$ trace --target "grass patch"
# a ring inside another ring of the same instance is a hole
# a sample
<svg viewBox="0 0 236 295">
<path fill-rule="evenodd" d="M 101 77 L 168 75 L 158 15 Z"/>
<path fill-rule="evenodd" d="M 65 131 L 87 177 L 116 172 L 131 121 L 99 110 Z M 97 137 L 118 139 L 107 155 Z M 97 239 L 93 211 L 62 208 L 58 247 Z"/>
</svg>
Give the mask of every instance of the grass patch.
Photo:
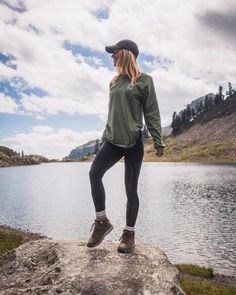
<svg viewBox="0 0 236 295">
<path fill-rule="evenodd" d="M 184 292 L 188 295 L 236 295 L 236 288 L 225 283 L 219 282 L 214 282 L 214 272 L 212 268 L 203 267 L 192 264 L 175 264 L 180 273 L 180 284 Z"/>
<path fill-rule="evenodd" d="M 194 264 L 177 264 L 175 265 L 181 273 L 188 274 L 193 276 L 197 276 L 203 278 L 213 278 L 214 274 L 214 272 L 212 268 L 201 267 Z"/>
<path fill-rule="evenodd" d="M 1 255 L 8 251 L 12 250 L 16 248 L 20 245 L 22 244 L 23 238 L 20 234 L 13 233 L 2 230 L 0 230 L 0 255 Z"/>
<path fill-rule="evenodd" d="M 226 285 L 222 283 L 215 283 L 198 280 L 193 280 L 189 278 L 184 278 L 184 277 L 180 279 L 180 283 L 183 290 L 186 294 L 187 295 L 236 295 L 236 289 L 232 287 Z"/>
<path fill-rule="evenodd" d="M 223 163 L 229 162 L 231 163 L 236 161 L 236 151 L 235 144 L 230 140 L 222 142 L 217 141 L 214 139 L 208 141 L 210 142 L 204 142 L 199 139 L 193 138 L 182 139 L 177 136 L 173 137 L 170 136 L 165 138 L 164 142 L 166 146 L 164 156 L 158 159 L 155 154 L 155 149 L 154 149 L 152 140 L 150 138 L 145 141 L 145 155 L 144 157 L 145 161 L 172 162 L 208 162 L 212 163 L 225 162 Z"/>
<path fill-rule="evenodd" d="M 209 150 L 214 149 L 225 148 L 229 147 L 229 144 L 228 143 L 220 142 L 210 142 L 212 143 L 208 143 L 201 146 L 201 149 L 204 150 Z"/>
</svg>

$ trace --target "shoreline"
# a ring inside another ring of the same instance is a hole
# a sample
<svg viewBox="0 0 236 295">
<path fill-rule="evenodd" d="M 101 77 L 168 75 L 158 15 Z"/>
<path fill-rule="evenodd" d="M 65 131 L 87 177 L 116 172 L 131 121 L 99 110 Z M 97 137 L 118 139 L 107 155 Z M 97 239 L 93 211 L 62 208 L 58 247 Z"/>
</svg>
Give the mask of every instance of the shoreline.
<svg viewBox="0 0 236 295">
<path fill-rule="evenodd" d="M 0 224 L 0 233 L 3 232 L 10 234 L 14 234 L 22 236 L 22 240 L 21 244 L 28 242 L 32 240 L 44 239 L 44 238 L 52 240 L 54 239 L 48 237 L 47 236 L 40 233 L 34 233 L 29 231 L 28 229 L 26 230 L 19 228 L 14 228 L 5 224 Z M 228 275 L 221 273 L 214 273 L 214 277 L 211 279 L 204 279 L 207 281 L 215 283 L 223 283 L 228 284 L 231 286 L 236 287 L 236 276 Z M 194 277 L 189 275 L 183 274 L 184 275 L 181 274 L 182 277 L 187 277 L 192 278 Z M 9 250 L 4 253 L 10 251 L 12 250 Z"/>
<path fill-rule="evenodd" d="M 236 161 L 213 161 L 184 161 L 166 160 L 156 160 L 156 161 L 149 159 L 151 160 L 143 160 L 142 163 L 164 163 L 183 164 L 193 164 L 212 165 L 229 165 L 234 166 L 236 165 Z M 56 162 L 44 163 L 37 164 L 37 166 L 41 165 L 41 164 L 46 165 L 44 164 L 65 163 L 92 163 L 93 161 L 93 159 L 89 159 L 91 160 L 75 161 L 60 161 Z M 32 166 L 36 166 L 35 164 L 29 164 L 25 165 L 16 165 L 4 166 L 0 166 L 0 168 L 8 168 L 19 167 Z M 117 162 L 119 162 L 123 163 L 124 161 L 123 157 L 122 159 Z"/>
</svg>

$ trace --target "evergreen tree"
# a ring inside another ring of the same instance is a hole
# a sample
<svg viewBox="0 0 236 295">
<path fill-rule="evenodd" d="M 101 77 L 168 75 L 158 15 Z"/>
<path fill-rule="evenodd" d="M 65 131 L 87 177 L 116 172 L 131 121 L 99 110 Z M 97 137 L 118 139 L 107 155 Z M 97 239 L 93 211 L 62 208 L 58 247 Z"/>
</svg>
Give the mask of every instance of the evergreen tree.
<svg viewBox="0 0 236 295">
<path fill-rule="evenodd" d="M 233 95 L 233 88 L 231 82 L 228 82 L 228 87 L 229 91 L 228 89 L 228 95 L 231 96 Z"/>
<path fill-rule="evenodd" d="M 191 110 L 191 115 L 194 120 L 196 116 L 196 113 L 193 107 Z"/>
<path fill-rule="evenodd" d="M 201 100 L 197 108 L 197 114 L 200 114 L 204 109 L 203 103 L 202 100 Z"/>
<path fill-rule="evenodd" d="M 175 110 L 172 116 L 172 119 L 171 126 L 173 130 L 175 129 L 176 119 L 177 112 L 176 114 Z"/>
<path fill-rule="evenodd" d="M 220 104 L 221 102 L 219 93 L 218 92 L 215 96 L 214 102 L 216 106 Z"/>
<path fill-rule="evenodd" d="M 181 120 L 179 115 L 177 115 L 176 118 L 175 122 L 176 134 L 180 131 L 181 125 Z"/>
<path fill-rule="evenodd" d="M 214 100 L 214 105 L 218 105 L 223 102 L 224 98 L 223 92 L 223 88 L 220 84 L 219 89 L 219 93 L 216 94 Z"/>
<path fill-rule="evenodd" d="M 213 100 L 211 96 L 206 95 L 205 98 L 205 104 L 204 109 L 207 111 L 213 108 L 214 104 Z"/>
<path fill-rule="evenodd" d="M 174 112 L 172 116 L 172 121 L 171 125 L 172 129 L 172 134 L 174 134 L 175 135 L 178 131 L 178 127 L 176 123 L 177 123 L 176 120 L 177 114 L 174 110 Z"/>
<path fill-rule="evenodd" d="M 183 125 L 183 126 L 187 124 L 188 123 L 187 118 L 187 111 L 185 108 L 182 112 L 181 117 L 181 125 Z"/>
<path fill-rule="evenodd" d="M 177 113 L 175 112 L 174 112 L 172 121 L 171 125 L 172 129 L 172 134 L 175 135 L 179 133 L 181 125 L 181 121 L 179 116 L 175 114 Z"/>
<path fill-rule="evenodd" d="M 220 100 L 223 101 L 224 100 L 223 89 L 223 88 L 220 84 L 219 88 L 219 92 Z"/>
<path fill-rule="evenodd" d="M 210 100 L 207 94 L 205 97 L 204 106 L 204 110 L 207 110 L 205 111 L 209 110 L 210 104 Z"/>
<path fill-rule="evenodd" d="M 24 157 L 24 153 L 22 149 L 22 159 Z"/>
<path fill-rule="evenodd" d="M 196 117 L 197 117 L 199 113 L 199 108 L 200 104 L 201 103 L 197 102 L 195 108 L 195 113 Z"/>
<path fill-rule="evenodd" d="M 212 97 L 210 95 L 209 98 L 209 109 L 212 109 L 214 106 L 214 102 Z"/>
<path fill-rule="evenodd" d="M 191 109 L 189 104 L 187 104 L 186 115 L 186 119 L 187 123 L 189 123 L 192 117 L 192 114 Z"/>
</svg>

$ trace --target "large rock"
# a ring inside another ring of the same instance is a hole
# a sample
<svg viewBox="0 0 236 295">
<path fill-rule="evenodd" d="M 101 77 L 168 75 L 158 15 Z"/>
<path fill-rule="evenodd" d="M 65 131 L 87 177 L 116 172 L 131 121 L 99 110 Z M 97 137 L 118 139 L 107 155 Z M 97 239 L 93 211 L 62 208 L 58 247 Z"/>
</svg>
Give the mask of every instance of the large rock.
<svg viewBox="0 0 236 295">
<path fill-rule="evenodd" d="M 151 245 L 137 242 L 133 253 L 120 253 L 116 250 L 117 244 L 109 241 L 105 241 L 95 248 L 90 248 L 86 247 L 86 242 L 82 241 L 68 241 L 47 239 L 33 240 L 23 244 L 14 250 L 6 253 L 0 257 L 0 294 L 59 294 L 116 295 L 136 295 L 141 294 L 146 295 L 157 294 L 161 295 L 176 294 L 184 294 L 179 285 L 179 275 L 178 270 L 169 262 L 165 253 L 158 248 Z"/>
</svg>

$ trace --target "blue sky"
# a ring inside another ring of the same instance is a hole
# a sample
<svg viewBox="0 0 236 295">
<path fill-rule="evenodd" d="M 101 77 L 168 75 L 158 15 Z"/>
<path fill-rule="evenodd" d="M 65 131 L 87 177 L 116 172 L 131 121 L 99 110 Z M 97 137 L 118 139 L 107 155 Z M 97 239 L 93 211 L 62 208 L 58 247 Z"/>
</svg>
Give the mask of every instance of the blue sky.
<svg viewBox="0 0 236 295">
<path fill-rule="evenodd" d="M 8 0 L 0 2 L 0 145 L 4 145 L 19 151 L 24 150 L 25 154 L 40 154 L 52 158 L 61 158 L 69 154 L 72 149 L 93 139 L 100 138 L 105 126 L 108 109 L 108 85 L 115 72 L 110 54 L 105 52 L 104 46 L 112 45 L 125 38 L 133 39 L 138 45 L 140 50 L 138 63 L 142 72 L 149 73 L 153 77 L 161 115 L 162 127 L 169 125 L 174 111 L 179 111 L 193 100 L 210 92 L 216 93 L 220 84 L 225 85 L 236 76 L 234 65 L 236 61 L 235 47 L 235 37 L 233 33 L 235 4 L 232 0 L 220 1 L 210 0 L 203 4 L 196 0 L 178 2 L 173 0 L 161 1 L 150 0 L 149 5 L 142 0 L 138 4 L 134 0 L 124 1 L 101 0 L 97 1 L 49 1 L 45 2 Z"/>
</svg>

